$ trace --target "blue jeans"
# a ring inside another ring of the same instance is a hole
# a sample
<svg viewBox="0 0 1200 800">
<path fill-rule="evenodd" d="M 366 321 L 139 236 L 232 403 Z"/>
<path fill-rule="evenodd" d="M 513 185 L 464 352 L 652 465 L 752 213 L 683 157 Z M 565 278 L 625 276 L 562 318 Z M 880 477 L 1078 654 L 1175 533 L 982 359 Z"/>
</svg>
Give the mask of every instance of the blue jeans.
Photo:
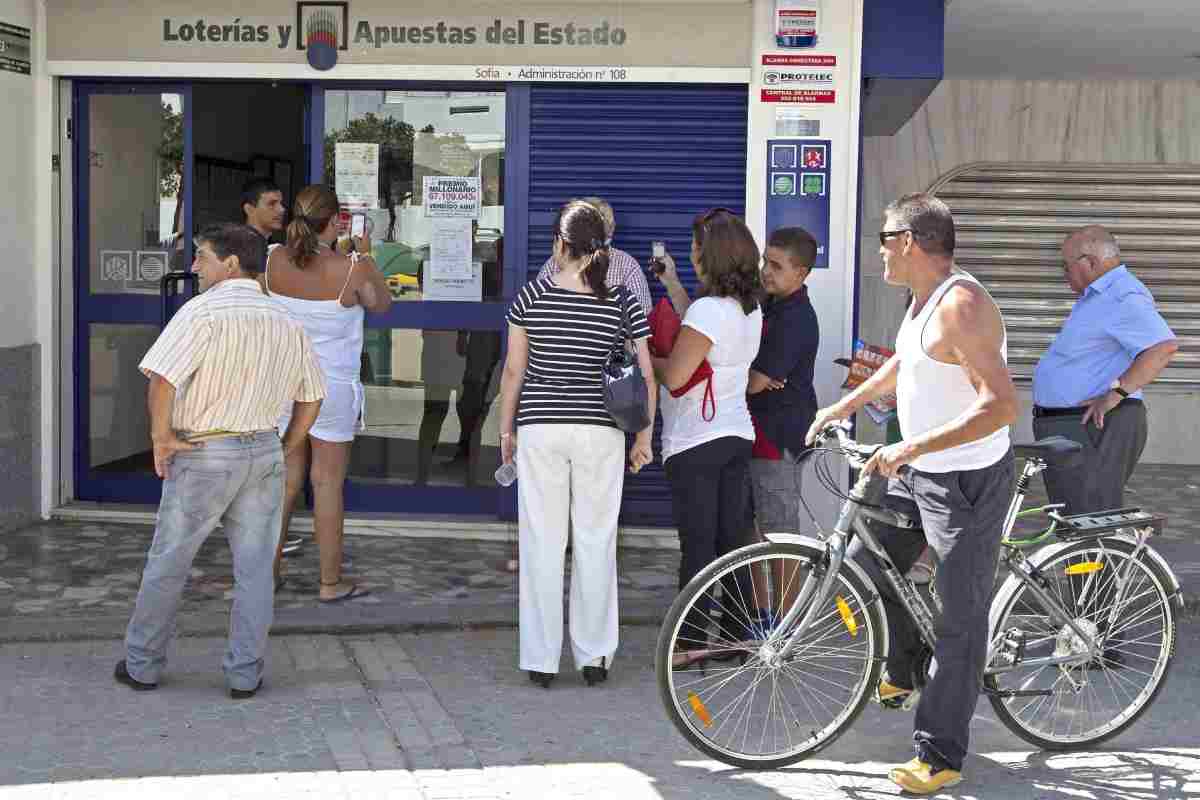
<svg viewBox="0 0 1200 800">
<path fill-rule="evenodd" d="M 229 687 L 244 690 L 256 688 L 263 674 L 268 632 L 273 616 L 274 587 L 273 566 L 281 522 L 284 485 L 284 461 L 279 437 L 274 430 L 208 441 L 202 447 L 175 455 L 164 484 L 155 532 L 133 614 L 126 632 L 126 661 L 129 674 L 140 682 L 157 683 L 166 663 L 166 650 L 175 632 L 175 618 L 191 565 L 202 543 L 221 521 L 232 552 L 235 583 L 228 643 L 222 665 Z"/>
</svg>

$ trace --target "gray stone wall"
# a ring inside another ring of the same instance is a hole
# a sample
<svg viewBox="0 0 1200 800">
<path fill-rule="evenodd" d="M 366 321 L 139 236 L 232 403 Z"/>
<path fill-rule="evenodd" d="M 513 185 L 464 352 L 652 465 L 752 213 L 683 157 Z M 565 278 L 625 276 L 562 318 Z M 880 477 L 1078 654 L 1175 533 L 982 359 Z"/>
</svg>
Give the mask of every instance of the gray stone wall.
<svg viewBox="0 0 1200 800">
<path fill-rule="evenodd" d="M 40 427 L 39 422 L 40 394 L 37 344 L 0 349 L 0 532 L 26 524 L 36 516 L 38 507 L 40 451 Z"/>
</svg>

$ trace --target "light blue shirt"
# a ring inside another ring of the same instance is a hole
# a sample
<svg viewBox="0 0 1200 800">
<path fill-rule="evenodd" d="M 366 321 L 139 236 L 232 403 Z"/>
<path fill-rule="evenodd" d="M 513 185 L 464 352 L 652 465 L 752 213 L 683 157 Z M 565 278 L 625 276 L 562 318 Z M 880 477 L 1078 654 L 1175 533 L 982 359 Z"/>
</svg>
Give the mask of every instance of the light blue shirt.
<svg viewBox="0 0 1200 800">
<path fill-rule="evenodd" d="M 1107 392 L 1113 380 L 1121 376 L 1141 352 L 1154 345 L 1176 338 L 1156 308 L 1153 297 L 1147 288 L 1122 264 L 1099 278 L 1086 288 L 1048 350 L 1039 361 L 1034 371 L 1033 396 L 1035 405 L 1051 408 L 1077 407 Z M 1142 397 L 1139 390 L 1130 397 Z"/>
</svg>

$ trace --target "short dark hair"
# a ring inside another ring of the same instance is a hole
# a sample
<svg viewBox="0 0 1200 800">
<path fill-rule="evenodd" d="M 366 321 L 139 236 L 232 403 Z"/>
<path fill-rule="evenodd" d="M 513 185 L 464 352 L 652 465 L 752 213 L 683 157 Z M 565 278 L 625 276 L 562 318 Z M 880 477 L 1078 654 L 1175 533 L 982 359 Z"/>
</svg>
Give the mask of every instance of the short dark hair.
<svg viewBox="0 0 1200 800">
<path fill-rule="evenodd" d="M 890 217 L 902 227 L 909 230 L 925 252 L 934 255 L 952 256 L 956 245 L 955 228 L 952 214 L 948 206 L 934 195 L 927 193 L 911 193 L 903 196 L 886 207 L 885 215 Z"/>
<path fill-rule="evenodd" d="M 241 271 L 252 278 L 264 272 L 267 255 L 267 244 L 265 239 L 256 231 L 248 226 L 234 223 L 219 223 L 204 227 L 196 237 L 196 242 L 207 244 L 220 260 L 237 255 Z"/>
<path fill-rule="evenodd" d="M 242 187 L 240 203 L 238 209 L 241 221 L 245 221 L 244 205 L 248 204 L 252 206 L 257 206 L 262 196 L 267 193 L 274 192 L 282 192 L 281 188 L 273 179 L 263 176 L 257 176 L 248 180 Z"/>
<path fill-rule="evenodd" d="M 774 247 L 785 251 L 796 264 L 806 270 L 812 270 L 818 251 L 818 245 L 814 237 L 808 231 L 801 227 L 784 227 L 777 229 L 770 234 L 767 244 L 768 248 Z"/>
<path fill-rule="evenodd" d="M 740 218 L 727 209 L 717 208 L 697 216 L 693 222 L 693 236 L 700 250 L 699 260 L 703 270 L 707 296 L 732 297 L 737 300 L 746 314 L 752 313 L 759 305 L 762 293 L 760 274 L 760 252 L 751 232 Z"/>
</svg>

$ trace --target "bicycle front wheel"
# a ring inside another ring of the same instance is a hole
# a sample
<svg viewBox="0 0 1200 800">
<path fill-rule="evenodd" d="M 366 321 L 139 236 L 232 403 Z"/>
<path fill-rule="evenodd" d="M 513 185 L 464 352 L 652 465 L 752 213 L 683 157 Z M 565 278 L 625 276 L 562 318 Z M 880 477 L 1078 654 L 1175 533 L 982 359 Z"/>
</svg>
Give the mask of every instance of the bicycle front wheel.
<svg viewBox="0 0 1200 800">
<path fill-rule="evenodd" d="M 1050 592 L 1100 650 L 1099 655 L 1088 659 L 1090 641 L 1082 641 L 1073 628 L 1049 618 L 1046 610 L 1024 583 L 1009 583 L 994 600 L 992 668 L 1003 667 L 1006 671 L 988 675 L 984 680 L 996 715 L 1014 733 L 1034 745 L 1055 751 L 1095 745 L 1123 732 L 1147 709 L 1163 686 L 1174 654 L 1177 631 L 1171 577 L 1150 557 L 1134 558 L 1134 545 L 1119 539 L 1099 539 L 1075 543 L 1034 561 Z M 1071 664 L 1031 665 L 1032 660 L 1076 656 Z"/>
<path fill-rule="evenodd" d="M 673 603 L 659 635 L 656 656 L 656 671 L 662 701 L 673 724 L 697 749 L 720 761 L 743 768 L 764 769 L 785 766 L 807 758 L 830 744 L 851 725 L 868 701 L 880 677 L 886 637 L 883 614 L 875 591 L 861 573 L 847 564 L 837 573 L 831 598 L 807 629 L 796 633 L 804 608 L 786 630 L 782 619 L 797 602 L 800 589 L 825 557 L 824 548 L 809 544 L 764 542 L 739 549 L 714 562 L 690 581 Z M 796 634 L 790 656 L 781 657 L 784 644 Z"/>
</svg>

